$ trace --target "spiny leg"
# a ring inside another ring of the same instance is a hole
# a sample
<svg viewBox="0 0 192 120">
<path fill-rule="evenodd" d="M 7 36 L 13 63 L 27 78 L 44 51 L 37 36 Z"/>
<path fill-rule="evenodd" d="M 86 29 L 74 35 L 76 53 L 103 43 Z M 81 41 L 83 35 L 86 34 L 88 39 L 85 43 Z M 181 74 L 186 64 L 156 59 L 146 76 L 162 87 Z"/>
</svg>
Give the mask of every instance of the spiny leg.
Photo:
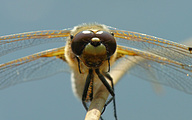
<svg viewBox="0 0 192 120">
<path fill-rule="evenodd" d="M 76 56 L 77 61 L 78 63 L 79 73 L 81 73 L 80 64 L 80 59 Z"/>
<path fill-rule="evenodd" d="M 110 101 L 107 101 L 106 105 L 105 103 L 105 107 L 113 100 L 114 114 L 115 118 L 117 119 L 116 107 L 115 96 L 113 96 L 113 97 L 108 100 Z M 116 92 L 114 90 L 114 86 L 113 79 L 110 75 L 110 74 L 106 72 L 104 73 L 103 73 L 105 77 L 111 81 L 111 85 L 114 92 Z M 102 114 L 104 112 L 103 110 Z M 104 108 L 104 110 L 105 110 L 105 109 Z"/>
<path fill-rule="evenodd" d="M 87 111 L 88 111 L 88 107 L 86 103 L 87 97 L 89 97 L 89 100 L 92 101 L 93 97 L 93 85 L 94 87 L 93 83 L 94 85 L 93 78 L 93 70 L 91 69 L 89 69 L 89 72 L 87 76 L 86 81 L 84 88 L 84 89 L 82 97 L 82 101 L 83 105 L 86 110 Z M 101 120 L 104 120 L 102 119 L 104 118 L 100 117 Z M 89 91 L 90 92 L 88 96 L 88 93 L 87 92 Z M 89 90 L 90 88 L 90 91 Z"/>
<path fill-rule="evenodd" d="M 93 70 L 91 69 L 89 69 L 89 72 L 87 76 L 85 84 L 83 93 L 82 98 L 82 103 L 84 107 L 86 110 L 87 112 L 88 110 L 88 108 L 86 104 L 86 99 L 88 90 L 91 80 L 92 78 L 93 80 Z"/>
<path fill-rule="evenodd" d="M 112 86 L 112 88 L 106 80 L 104 76 L 100 73 L 99 69 L 95 69 L 95 71 L 99 78 L 105 86 L 109 92 L 112 96 L 111 100 L 108 101 L 105 106 L 106 108 L 106 105 L 110 103 L 111 101 L 112 100 L 113 100 L 114 110 L 114 116 L 116 120 L 117 120 L 116 107 L 115 99 L 114 88 L 113 80 L 109 74 L 105 73 L 105 75 L 111 82 Z M 105 111 L 105 108 L 104 109 Z"/>
<path fill-rule="evenodd" d="M 108 60 L 108 72 L 110 72 L 110 57 Z"/>
<path fill-rule="evenodd" d="M 114 96 L 115 95 L 113 90 L 109 84 L 104 77 L 100 72 L 99 69 L 95 69 L 95 71 L 99 78 L 105 86 L 111 95 Z"/>
</svg>

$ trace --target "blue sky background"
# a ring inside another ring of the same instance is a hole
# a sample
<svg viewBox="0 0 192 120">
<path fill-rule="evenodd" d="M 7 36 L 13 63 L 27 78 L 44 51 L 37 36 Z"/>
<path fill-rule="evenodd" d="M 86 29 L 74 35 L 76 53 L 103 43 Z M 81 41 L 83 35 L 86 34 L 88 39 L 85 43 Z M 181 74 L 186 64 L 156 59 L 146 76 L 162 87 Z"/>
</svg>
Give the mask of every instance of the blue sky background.
<svg viewBox="0 0 192 120">
<path fill-rule="evenodd" d="M 144 0 L 98 0 L 94 1 L 88 0 L 73 0 L 69 1 L 63 0 L 10 0 L 0 0 L 0 35 L 4 35 L 30 31 L 52 29 L 59 29 L 70 28 L 76 25 L 86 22 L 98 22 L 125 30 L 140 32 L 178 42 L 192 37 L 192 6 L 192 0 Z M 0 120 L 80 120 L 84 119 L 86 113 L 80 101 L 77 100 L 72 93 L 69 73 L 63 73 L 41 80 L 16 85 L 0 91 Z M 132 76 L 127 74 L 116 86 L 116 97 L 118 118 L 121 120 L 192 120 L 192 95 L 187 94 L 164 86 L 164 94 L 160 95 L 155 93 L 150 83 Z M 21 56 L 37 52 L 53 46 L 41 46 L 43 45 L 30 49 L 22 50 L 5 56 L 0 59 L 1 63 L 14 59 Z M 104 118 L 107 120 L 111 120 L 113 118 L 113 114 L 112 106 L 109 106 L 104 114 Z"/>
</svg>

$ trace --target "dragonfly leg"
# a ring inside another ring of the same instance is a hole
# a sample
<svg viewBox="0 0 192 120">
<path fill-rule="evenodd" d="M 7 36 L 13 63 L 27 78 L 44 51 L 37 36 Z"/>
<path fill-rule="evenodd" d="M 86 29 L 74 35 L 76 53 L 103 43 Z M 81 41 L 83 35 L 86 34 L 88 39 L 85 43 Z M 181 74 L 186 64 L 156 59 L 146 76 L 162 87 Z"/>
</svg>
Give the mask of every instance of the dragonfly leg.
<svg viewBox="0 0 192 120">
<path fill-rule="evenodd" d="M 105 105 L 106 106 L 113 100 L 114 111 L 114 115 L 117 120 L 116 106 L 115 97 L 115 96 L 114 96 L 108 100 Z M 105 77 L 111 81 L 111 85 L 114 92 L 116 92 L 114 90 L 114 86 L 113 79 L 110 75 L 110 74 L 106 72 L 104 73 L 103 73 Z"/>
<path fill-rule="evenodd" d="M 78 63 L 79 73 L 81 73 L 80 64 L 80 59 L 76 56 L 77 61 Z"/>
<path fill-rule="evenodd" d="M 93 70 L 91 69 L 89 69 L 89 72 L 87 76 L 85 84 L 83 93 L 82 98 L 82 103 L 84 107 L 86 110 L 87 111 L 88 111 L 88 107 L 86 103 L 87 94 L 91 81 L 94 82 L 92 81 L 93 75 Z M 94 96 L 92 95 L 94 94 L 90 93 L 91 96 L 90 97 Z M 92 90 L 91 92 L 93 92 Z M 91 99 L 92 99 L 92 98 L 91 97 Z"/>
<path fill-rule="evenodd" d="M 110 57 L 108 60 L 108 72 L 110 72 Z"/>
<path fill-rule="evenodd" d="M 106 106 L 113 100 L 114 112 L 114 116 L 116 120 L 117 120 L 116 107 L 115 97 L 114 88 L 113 80 L 111 76 L 107 73 L 104 73 L 104 77 L 100 72 L 99 69 L 95 69 L 95 71 L 99 78 L 105 86 L 109 92 L 112 96 L 112 98 L 105 104 L 102 114 L 104 111 Z M 106 80 L 105 77 L 109 79 L 111 82 L 111 87 L 109 84 Z"/>
</svg>

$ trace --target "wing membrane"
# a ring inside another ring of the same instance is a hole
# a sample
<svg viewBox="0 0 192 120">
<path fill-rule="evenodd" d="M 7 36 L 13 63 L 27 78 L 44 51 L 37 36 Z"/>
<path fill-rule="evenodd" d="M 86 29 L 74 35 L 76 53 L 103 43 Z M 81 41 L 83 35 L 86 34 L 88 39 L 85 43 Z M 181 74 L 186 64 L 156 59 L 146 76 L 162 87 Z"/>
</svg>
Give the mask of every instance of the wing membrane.
<svg viewBox="0 0 192 120">
<path fill-rule="evenodd" d="M 117 30 L 113 30 L 114 34 L 117 39 L 118 44 L 120 44 L 143 51 L 149 52 L 159 56 L 164 57 L 171 60 L 175 60 L 179 62 L 184 62 L 182 63 L 187 64 L 192 65 L 192 56 L 191 47 L 170 41 L 163 39 L 151 36 L 144 34 L 133 32 Z"/>
<path fill-rule="evenodd" d="M 61 48 L 52 49 L 48 50 L 38 53 L 28 56 L 22 58 L 6 63 L 0 65 L 0 89 L 2 89 L 18 83 L 39 79 L 53 75 L 60 72 L 65 72 L 69 71 L 69 69 L 64 57 L 64 47 L 59 47 Z"/>
<path fill-rule="evenodd" d="M 14 51 L 17 50 L 33 46 L 37 45 L 42 44 L 53 42 L 62 42 L 66 41 L 66 37 L 68 37 L 70 33 L 70 30 L 47 30 L 43 31 L 40 31 L 28 32 L 17 34 L 10 35 L 4 36 L 0 36 L 0 56 L 2 56 L 9 53 Z"/>
<path fill-rule="evenodd" d="M 132 62 L 134 65 L 128 72 L 132 74 L 148 81 L 163 84 L 179 90 L 183 91 L 187 93 L 192 94 L 192 66 L 187 64 L 186 65 L 185 58 L 180 58 L 180 60 L 173 60 L 157 55 L 152 53 L 131 48 L 122 46 L 118 46 L 118 49 L 125 51 L 123 52 L 118 52 L 118 54 L 123 54 L 125 55 L 121 60 Z M 119 70 L 121 67 L 120 65 Z M 187 58 L 190 59 L 192 58 Z"/>
</svg>

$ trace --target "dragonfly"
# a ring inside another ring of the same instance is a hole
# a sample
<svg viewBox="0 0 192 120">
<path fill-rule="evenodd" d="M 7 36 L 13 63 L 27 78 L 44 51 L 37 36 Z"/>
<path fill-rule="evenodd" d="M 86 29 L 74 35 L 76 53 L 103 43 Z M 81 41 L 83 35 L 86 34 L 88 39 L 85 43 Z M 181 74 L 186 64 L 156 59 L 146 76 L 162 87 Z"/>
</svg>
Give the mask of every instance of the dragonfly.
<svg viewBox="0 0 192 120">
<path fill-rule="evenodd" d="M 42 44 L 57 42 L 65 43 L 65 46 L 50 49 L 0 64 L 0 90 L 16 84 L 39 79 L 53 75 L 57 73 L 71 71 L 71 80 L 74 94 L 81 100 L 85 109 L 88 110 L 89 104 L 95 96 L 95 92 L 98 88 L 98 84 L 103 84 L 111 96 L 105 104 L 103 111 L 104 112 L 106 106 L 111 102 L 113 103 L 115 120 L 117 120 L 115 97 L 113 78 L 110 74 L 111 70 L 121 71 L 122 64 L 119 68 L 117 65 L 120 61 L 125 61 L 124 64 L 128 64 L 133 63 L 134 65 L 130 70 L 125 72 L 130 73 L 145 80 L 155 83 L 165 85 L 192 95 L 192 47 L 171 41 L 164 39 L 140 33 L 130 31 L 122 30 L 102 24 L 94 23 L 85 23 L 74 27 L 61 30 L 48 30 L 28 32 L 10 35 L 0 36 L 0 56 L 6 55 L 12 52 L 23 49 Z"/>
</svg>

